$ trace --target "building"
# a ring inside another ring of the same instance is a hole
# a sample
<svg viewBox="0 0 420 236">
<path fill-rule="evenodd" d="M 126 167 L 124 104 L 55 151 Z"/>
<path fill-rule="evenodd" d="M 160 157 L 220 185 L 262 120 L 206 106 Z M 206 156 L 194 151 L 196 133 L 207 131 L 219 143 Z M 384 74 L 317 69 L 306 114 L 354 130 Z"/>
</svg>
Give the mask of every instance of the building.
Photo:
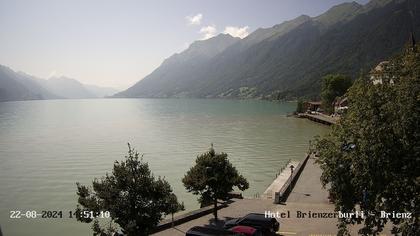
<svg viewBox="0 0 420 236">
<path fill-rule="evenodd" d="M 370 71 L 370 79 L 374 85 L 378 84 L 382 84 L 384 79 L 389 79 L 389 76 L 387 72 L 389 70 L 390 66 L 390 65 L 389 61 L 382 61 L 375 67 Z M 393 83 L 392 78 L 390 82 L 391 83 Z"/>
<path fill-rule="evenodd" d="M 394 84 L 395 80 L 395 76 L 391 76 L 391 73 L 393 69 L 394 64 L 393 66 L 389 61 L 382 61 L 375 67 L 370 71 L 370 79 L 374 85 L 381 84 L 385 81 L 389 82 L 390 84 Z M 413 31 L 411 32 L 406 49 L 406 50 L 414 52 L 416 52 L 416 42 Z"/>
<path fill-rule="evenodd" d="M 336 97 L 336 98 L 333 103 L 334 113 L 335 114 L 341 115 L 342 114 L 348 109 L 348 98 L 346 97 Z"/>
<path fill-rule="evenodd" d="M 319 101 L 313 101 L 309 102 L 304 102 L 304 110 L 307 112 L 320 112 L 321 110 L 321 102 Z"/>
</svg>

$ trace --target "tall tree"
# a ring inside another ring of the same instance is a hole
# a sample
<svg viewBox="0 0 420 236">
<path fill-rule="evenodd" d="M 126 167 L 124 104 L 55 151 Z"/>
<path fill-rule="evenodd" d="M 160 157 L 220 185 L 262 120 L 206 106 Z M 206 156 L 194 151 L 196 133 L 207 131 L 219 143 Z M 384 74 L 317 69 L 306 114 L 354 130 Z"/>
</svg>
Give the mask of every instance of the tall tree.
<svg viewBox="0 0 420 236">
<path fill-rule="evenodd" d="M 348 92 L 349 110 L 329 136 L 317 140 L 316 148 L 319 152 L 319 162 L 323 172 L 321 179 L 325 187 L 328 183 L 330 193 L 335 197 L 336 209 L 345 212 L 350 212 L 359 208 L 367 213 L 365 219 L 340 219 L 340 234 L 347 234 L 346 224 L 359 223 L 364 222 L 364 227 L 358 232 L 367 235 L 375 235 L 382 230 L 387 221 L 391 221 L 394 225 L 393 232 L 405 235 L 420 235 L 420 225 L 419 221 L 420 209 L 420 57 L 418 48 L 407 49 L 403 54 L 392 59 L 383 70 L 379 71 L 376 76 L 382 82 L 374 84 L 368 76 L 358 79 Z M 392 213 L 404 213 L 406 218 L 397 218 L 391 215 L 387 218 L 380 217 L 381 211 Z"/>
<path fill-rule="evenodd" d="M 169 206 L 168 211 L 171 215 L 172 225 L 173 228 L 174 226 L 174 214 L 180 211 L 186 210 L 185 209 L 185 207 L 183 203 L 179 203 L 179 202 L 175 194 L 173 192 L 168 198 L 168 204 Z"/>
<path fill-rule="evenodd" d="M 228 193 L 232 191 L 234 186 L 243 191 L 249 188 L 249 183 L 243 176 L 239 174 L 235 167 L 231 164 L 226 153 L 216 153 L 214 150 L 212 145 L 211 149 L 207 152 L 197 157 L 195 165 L 187 172 L 182 181 L 188 191 L 200 196 L 199 201 L 202 203 L 211 200 L 214 205 L 214 216 L 216 220 L 218 219 L 217 212 L 217 199 L 225 199 L 228 197 Z"/>
<path fill-rule="evenodd" d="M 92 212 L 109 211 L 113 222 L 119 225 L 125 235 L 132 236 L 136 236 L 149 235 L 151 231 L 155 228 L 164 215 L 176 212 L 181 209 L 180 205 L 174 197 L 170 184 L 164 179 L 159 177 L 155 178 L 151 172 L 147 163 L 143 161 L 142 156 L 128 145 L 128 154 L 123 161 L 115 161 L 112 174 L 108 174 L 100 179 L 93 180 L 93 190 L 87 187 L 77 183 L 78 207 L 77 205 L 77 219 L 82 222 L 88 223 L 94 220 L 90 217 L 85 218 L 83 212 Z M 94 235 L 103 235 L 112 230 L 106 230 L 101 228 L 96 219 L 93 226 Z"/>
<path fill-rule="evenodd" d="M 304 101 L 302 99 L 298 99 L 297 104 L 296 112 L 298 113 L 302 113 L 305 112 L 304 109 Z"/>
<path fill-rule="evenodd" d="M 352 84 L 352 79 L 349 77 L 343 75 L 337 74 L 331 74 L 323 77 L 322 89 L 321 92 L 322 106 L 327 113 L 332 113 L 333 109 L 333 105 L 332 104 L 335 98 L 344 95 L 348 89 Z"/>
</svg>

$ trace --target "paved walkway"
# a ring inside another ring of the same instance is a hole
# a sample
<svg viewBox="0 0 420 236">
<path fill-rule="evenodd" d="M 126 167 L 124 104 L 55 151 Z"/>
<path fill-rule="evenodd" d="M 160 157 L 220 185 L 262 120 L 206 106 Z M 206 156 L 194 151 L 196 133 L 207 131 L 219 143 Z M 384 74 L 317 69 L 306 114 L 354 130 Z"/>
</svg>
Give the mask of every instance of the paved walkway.
<svg viewBox="0 0 420 236">
<path fill-rule="evenodd" d="M 275 196 L 275 192 L 278 192 L 286 182 L 287 181 L 291 174 L 291 170 L 290 168 L 292 164 L 295 168 L 300 163 L 297 161 L 291 161 L 285 168 L 277 177 L 272 183 L 265 191 L 261 196 L 262 199 L 271 199 L 274 201 Z"/>
<path fill-rule="evenodd" d="M 337 234 L 337 218 L 331 217 L 324 217 L 335 213 L 333 204 L 328 203 L 328 194 L 326 190 L 322 188 L 320 181 L 321 171 L 318 166 L 314 163 L 314 159 L 310 158 L 307 163 L 303 171 L 292 192 L 289 196 L 285 204 L 273 204 L 272 199 L 249 199 L 235 200 L 229 207 L 219 210 L 219 222 L 215 222 L 212 214 L 207 215 L 202 217 L 177 226 L 174 228 L 159 232 L 154 235 L 167 236 L 177 236 L 185 235 L 185 232 L 193 226 L 203 226 L 222 227 L 225 221 L 234 218 L 240 217 L 252 212 L 261 213 L 269 212 L 274 214 L 279 213 L 280 230 L 276 233 L 280 235 L 332 236 Z M 357 231 L 360 226 L 349 226 L 351 235 L 357 235 Z M 387 226 L 387 234 L 381 235 L 390 235 L 390 226 Z"/>
<path fill-rule="evenodd" d="M 323 203 L 328 204 L 328 191 L 325 189 L 323 189 L 321 184 L 320 179 L 322 172 L 318 165 L 315 164 L 315 160 L 311 157 L 310 157 L 307 162 L 305 167 L 301 174 L 296 184 L 288 198 L 287 203 L 293 202 L 300 203 Z"/>
<path fill-rule="evenodd" d="M 272 206 L 274 206 L 272 200 L 252 199 L 242 199 L 234 202 L 228 207 L 222 209 L 218 211 L 219 222 L 215 222 L 212 214 L 207 215 L 174 227 L 175 228 L 168 229 L 155 234 L 153 235 L 166 236 L 184 236 L 187 230 L 195 226 L 202 226 L 223 227 L 225 221 L 230 219 L 235 218 L 241 217 L 249 213 L 253 212 L 260 213 L 264 213 L 264 209 L 271 209 Z"/>
<path fill-rule="evenodd" d="M 338 117 L 332 117 L 327 115 L 321 114 L 310 114 L 304 113 L 303 116 L 307 117 L 307 118 L 312 120 L 319 121 L 331 124 L 336 124 L 339 119 Z"/>
</svg>

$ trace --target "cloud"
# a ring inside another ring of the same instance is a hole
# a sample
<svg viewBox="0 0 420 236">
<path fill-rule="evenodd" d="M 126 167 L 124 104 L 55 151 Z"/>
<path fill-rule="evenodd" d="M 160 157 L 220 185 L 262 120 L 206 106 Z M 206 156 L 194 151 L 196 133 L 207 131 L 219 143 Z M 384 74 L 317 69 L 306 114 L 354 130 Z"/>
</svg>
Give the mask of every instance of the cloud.
<svg viewBox="0 0 420 236">
<path fill-rule="evenodd" d="M 51 70 L 53 71 L 50 71 L 48 78 L 56 77 L 57 75 L 57 71 L 55 70 Z"/>
<path fill-rule="evenodd" d="M 198 15 L 192 16 L 187 16 L 186 19 L 190 25 L 200 25 L 201 23 L 201 19 L 202 21 L 203 15 L 200 13 L 196 14 Z"/>
<path fill-rule="evenodd" d="M 249 31 L 248 33 L 249 28 L 248 26 L 240 27 L 230 26 L 226 26 L 224 32 L 222 33 L 229 34 L 234 37 L 244 38 L 245 37 L 249 35 Z"/>
<path fill-rule="evenodd" d="M 208 25 L 210 26 L 202 27 L 199 32 L 202 34 L 203 34 L 202 40 L 205 40 L 215 36 L 217 32 L 217 30 L 215 26 L 216 25 Z"/>
</svg>

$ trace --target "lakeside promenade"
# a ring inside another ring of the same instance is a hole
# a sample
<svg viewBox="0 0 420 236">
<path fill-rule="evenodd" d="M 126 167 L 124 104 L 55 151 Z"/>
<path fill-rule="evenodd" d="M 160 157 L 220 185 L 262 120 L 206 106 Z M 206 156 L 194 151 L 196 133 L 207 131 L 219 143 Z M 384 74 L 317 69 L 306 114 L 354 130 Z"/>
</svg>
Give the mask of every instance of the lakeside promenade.
<svg viewBox="0 0 420 236">
<path fill-rule="evenodd" d="M 337 123 L 339 119 L 338 117 L 332 117 L 327 115 L 321 114 L 313 114 L 303 113 L 299 113 L 297 116 L 301 118 L 306 118 L 312 121 L 328 125 L 332 125 Z"/>
<path fill-rule="evenodd" d="M 276 179 L 273 183 L 260 198 L 252 199 L 236 199 L 227 207 L 219 210 L 219 221 L 215 223 L 212 213 L 194 220 L 192 220 L 169 229 L 159 232 L 153 235 L 168 236 L 184 235 L 192 227 L 197 225 L 202 226 L 223 227 L 224 222 L 233 218 L 241 217 L 251 212 L 260 213 L 284 213 L 285 217 L 277 219 L 280 223 L 280 229 L 278 234 L 283 235 L 336 235 L 337 231 L 336 226 L 337 219 L 317 219 L 300 216 L 296 216 L 298 212 L 306 213 L 310 212 L 334 212 L 334 206 L 328 202 L 328 192 L 322 188 L 319 178 L 321 174 L 321 170 L 314 163 L 314 159 L 309 158 L 307 163 L 297 182 L 285 203 L 281 204 L 274 204 L 272 199 L 267 192 L 274 190 L 274 186 L 278 187 L 277 191 L 281 188 L 279 179 L 283 179 L 285 183 L 290 173 L 290 164 L 292 164 L 296 167 L 296 162 L 291 162 Z"/>
<path fill-rule="evenodd" d="M 291 167 L 292 165 L 295 169 L 298 166 L 299 162 L 297 161 L 291 161 L 291 162 L 287 164 L 283 170 L 276 178 L 272 183 L 264 192 L 261 196 L 262 199 L 270 199 L 274 200 L 275 198 L 275 193 L 279 191 L 286 182 L 291 175 Z"/>
<path fill-rule="evenodd" d="M 307 163 L 293 189 L 285 202 L 281 204 L 274 204 L 272 199 L 263 198 L 249 199 L 238 199 L 233 202 L 227 207 L 219 210 L 219 221 L 215 223 L 212 213 L 176 226 L 172 228 L 159 232 L 153 235 L 166 236 L 180 236 L 185 234 L 192 226 L 200 226 L 223 227 L 225 221 L 235 218 L 241 217 L 249 213 L 268 213 L 277 214 L 281 217 L 276 219 L 280 222 L 280 228 L 277 235 L 333 236 L 337 234 L 337 218 L 333 217 L 321 217 L 324 216 L 334 216 L 335 213 L 333 204 L 329 203 L 327 190 L 323 189 L 320 180 L 322 172 L 316 163 L 314 158 L 310 156 Z M 361 226 L 349 226 L 351 235 L 357 235 L 357 231 Z M 391 235 L 387 226 L 387 233 L 380 235 Z"/>
</svg>

